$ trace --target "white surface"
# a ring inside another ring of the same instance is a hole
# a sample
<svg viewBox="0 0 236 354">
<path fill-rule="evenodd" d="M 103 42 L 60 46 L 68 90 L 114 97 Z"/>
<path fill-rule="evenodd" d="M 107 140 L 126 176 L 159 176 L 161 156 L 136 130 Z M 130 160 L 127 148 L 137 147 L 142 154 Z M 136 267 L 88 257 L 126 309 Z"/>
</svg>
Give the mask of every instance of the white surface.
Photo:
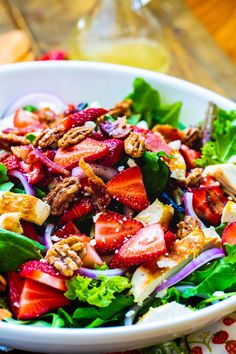
<svg viewBox="0 0 236 354">
<path fill-rule="evenodd" d="M 90 102 L 96 100 L 102 103 L 105 107 L 109 107 L 120 100 L 132 90 L 132 82 L 135 77 L 143 77 L 160 91 L 166 102 L 171 102 L 181 99 L 184 103 L 181 120 L 188 125 L 196 123 L 204 117 L 207 107 L 207 103 L 210 99 L 225 109 L 236 108 L 235 104 L 231 101 L 205 89 L 178 79 L 145 70 L 105 64 L 70 62 L 41 62 L 7 65 L 0 67 L 0 117 L 8 105 L 21 95 L 34 91 L 45 91 L 55 93 L 67 103 L 86 101 Z M 236 296 L 189 315 L 182 315 L 181 317 L 140 326 L 87 329 L 54 329 L 12 325 L 0 322 L 0 344 L 24 350 L 43 352 L 73 353 L 94 353 L 124 350 L 152 345 L 192 332 L 215 321 L 224 315 L 236 309 Z"/>
</svg>

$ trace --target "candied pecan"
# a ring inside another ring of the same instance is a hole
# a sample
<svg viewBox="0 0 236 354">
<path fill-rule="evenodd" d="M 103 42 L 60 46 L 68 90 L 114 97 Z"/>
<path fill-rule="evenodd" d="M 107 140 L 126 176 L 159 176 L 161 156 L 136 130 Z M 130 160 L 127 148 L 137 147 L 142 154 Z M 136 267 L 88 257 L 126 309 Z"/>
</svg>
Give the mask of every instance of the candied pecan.
<svg viewBox="0 0 236 354">
<path fill-rule="evenodd" d="M 131 115 L 131 111 L 130 109 L 132 104 L 132 100 L 130 99 L 126 99 L 116 104 L 114 108 L 109 109 L 106 115 L 112 115 L 110 116 L 120 117 L 125 116 L 127 117 Z M 97 119 L 98 123 L 101 123 L 105 121 L 105 115 L 103 115 Z"/>
<path fill-rule="evenodd" d="M 61 215 L 68 207 L 70 203 L 75 197 L 76 195 L 79 191 L 81 186 L 80 185 L 79 179 L 76 177 L 68 177 L 61 180 L 63 181 L 58 184 L 57 184 L 55 188 L 51 190 L 51 191 L 44 199 L 47 203 L 51 205 L 51 214 L 54 215 Z"/>
<path fill-rule="evenodd" d="M 6 289 L 7 283 L 4 277 L 0 274 L 0 292 L 7 290 Z"/>
<path fill-rule="evenodd" d="M 86 255 L 86 248 L 83 243 L 78 236 L 70 236 L 54 244 L 46 253 L 45 260 L 55 268 L 62 274 L 69 277 L 73 276 L 74 272 L 81 267 L 83 263 L 81 259 Z"/>
<path fill-rule="evenodd" d="M 197 148 L 201 146 L 202 132 L 200 128 L 196 127 L 188 127 L 190 128 L 186 128 L 183 132 L 183 135 L 182 142 L 186 145 L 191 148 Z"/>
<path fill-rule="evenodd" d="M 58 140 L 63 136 L 66 130 L 63 125 L 59 125 L 53 128 L 49 128 L 43 131 L 42 132 L 34 141 L 34 146 L 38 146 L 45 149 L 46 148 L 57 148 L 58 144 Z"/>
<path fill-rule="evenodd" d="M 143 136 L 137 133 L 132 132 L 129 136 L 125 139 L 124 144 L 126 154 L 134 158 L 140 158 L 144 153 L 146 149 L 145 142 L 145 140 Z"/>
<path fill-rule="evenodd" d="M 89 194 L 91 199 L 92 204 L 95 209 L 100 211 L 105 210 L 110 201 L 110 198 L 106 190 L 106 186 L 102 179 L 95 175 L 93 170 L 90 165 L 85 162 L 83 158 L 81 158 L 79 164 L 80 167 L 84 172 L 88 178 L 88 185 L 84 188 L 85 192 Z"/>
<path fill-rule="evenodd" d="M 49 125 L 57 120 L 58 116 L 51 108 L 47 107 L 43 108 L 41 108 L 37 113 L 39 120 L 42 123 L 47 123 L 45 124 Z"/>
<path fill-rule="evenodd" d="M 203 169 L 201 168 L 195 168 L 193 169 L 192 169 L 186 178 L 185 182 L 187 187 L 198 187 L 198 186 L 200 183 L 202 176 Z"/>
<path fill-rule="evenodd" d="M 76 127 L 71 129 L 63 135 L 63 136 L 58 142 L 58 146 L 61 147 L 65 148 L 66 147 L 77 144 L 83 140 L 87 137 L 91 135 L 94 129 L 90 127 L 83 125 L 85 126 Z"/>
<path fill-rule="evenodd" d="M 188 215 L 184 217 L 184 220 L 178 223 L 178 229 L 176 235 L 180 240 L 190 234 L 193 230 L 197 229 L 201 229 L 201 226 L 198 220 Z"/>
<path fill-rule="evenodd" d="M 0 149 L 7 150 L 11 150 L 11 147 L 14 146 L 25 145 L 29 145 L 30 143 L 31 142 L 27 139 L 21 136 L 19 136 L 13 133 L 9 133 L 5 134 L 6 133 L 0 133 Z"/>
</svg>

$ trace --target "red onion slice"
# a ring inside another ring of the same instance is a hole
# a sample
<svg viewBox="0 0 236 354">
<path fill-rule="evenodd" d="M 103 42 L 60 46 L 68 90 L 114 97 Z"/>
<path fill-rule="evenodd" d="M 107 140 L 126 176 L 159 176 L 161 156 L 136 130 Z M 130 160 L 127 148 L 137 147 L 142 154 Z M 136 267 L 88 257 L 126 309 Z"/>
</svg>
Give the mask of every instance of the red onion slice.
<svg viewBox="0 0 236 354">
<path fill-rule="evenodd" d="M 53 244 L 51 238 L 52 233 L 54 228 L 54 225 L 52 224 L 48 224 L 45 229 L 44 235 L 43 238 L 43 242 L 47 250 L 53 246 Z"/>
<path fill-rule="evenodd" d="M 21 108 L 27 105 L 32 105 L 37 107 L 40 103 L 45 103 L 45 107 L 47 104 L 51 107 L 53 104 L 53 110 L 55 106 L 56 113 L 61 113 L 66 110 L 67 106 L 59 97 L 54 94 L 47 92 L 33 92 L 24 95 L 14 100 L 5 110 L 2 115 L 2 117 L 8 116 L 9 114 L 14 113 L 16 109 Z"/>
<path fill-rule="evenodd" d="M 23 186 L 25 190 L 26 194 L 35 196 L 35 192 L 32 186 L 28 181 L 26 176 L 24 174 L 17 170 L 10 170 L 12 171 L 8 171 L 8 175 L 11 176 L 15 177 L 15 178 L 19 179 Z"/>
<path fill-rule="evenodd" d="M 213 248 L 202 253 L 183 268 L 180 271 L 157 287 L 155 290 L 157 292 L 170 287 L 177 283 L 205 264 L 214 259 L 221 258 L 225 256 L 223 249 L 219 248 Z"/>
<path fill-rule="evenodd" d="M 186 192 L 183 197 L 185 206 L 185 209 L 186 215 L 189 215 L 198 220 L 202 228 L 202 229 L 206 228 L 205 224 L 199 219 L 195 212 L 193 208 L 193 193 L 189 192 Z"/>
<path fill-rule="evenodd" d="M 114 269 L 104 270 L 95 270 L 81 267 L 78 269 L 78 273 L 82 276 L 88 277 L 93 279 L 97 279 L 98 276 L 118 276 L 122 275 L 127 271 L 124 269 L 118 268 Z"/>
</svg>

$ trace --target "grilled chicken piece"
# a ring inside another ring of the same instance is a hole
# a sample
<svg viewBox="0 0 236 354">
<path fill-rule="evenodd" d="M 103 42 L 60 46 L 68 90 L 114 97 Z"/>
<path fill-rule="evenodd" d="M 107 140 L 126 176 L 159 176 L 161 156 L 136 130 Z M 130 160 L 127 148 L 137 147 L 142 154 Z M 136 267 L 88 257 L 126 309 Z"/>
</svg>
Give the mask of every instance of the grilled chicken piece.
<svg viewBox="0 0 236 354">
<path fill-rule="evenodd" d="M 145 225 L 147 225 L 155 223 L 159 223 L 163 226 L 168 226 L 174 214 L 174 209 L 170 205 L 161 203 L 157 198 L 154 202 L 138 214 L 134 219 L 139 221 L 143 223 Z"/>
<path fill-rule="evenodd" d="M 203 176 L 211 176 L 215 177 L 215 179 L 219 181 L 223 188 L 227 191 L 231 193 L 236 194 L 236 165 L 232 163 L 226 163 L 228 164 L 223 164 L 211 165 L 206 167 L 203 173 Z"/>
<path fill-rule="evenodd" d="M 171 156 L 173 157 L 169 158 L 163 157 L 164 160 L 167 164 L 169 168 L 171 173 L 170 176 L 172 178 L 181 181 L 185 181 L 186 175 L 186 164 L 184 159 L 180 152 L 178 150 L 174 150 L 171 152 Z"/>
<path fill-rule="evenodd" d="M 20 234 L 23 234 L 23 230 L 21 224 L 20 225 L 20 220 L 21 214 L 17 212 L 12 212 L 8 213 L 5 213 L 1 215 L 0 216 L 0 228 L 13 232 Z"/>
<path fill-rule="evenodd" d="M 231 201 L 228 201 L 224 207 L 223 210 L 221 219 L 221 223 L 231 222 L 235 222 L 236 220 L 236 203 Z"/>
</svg>

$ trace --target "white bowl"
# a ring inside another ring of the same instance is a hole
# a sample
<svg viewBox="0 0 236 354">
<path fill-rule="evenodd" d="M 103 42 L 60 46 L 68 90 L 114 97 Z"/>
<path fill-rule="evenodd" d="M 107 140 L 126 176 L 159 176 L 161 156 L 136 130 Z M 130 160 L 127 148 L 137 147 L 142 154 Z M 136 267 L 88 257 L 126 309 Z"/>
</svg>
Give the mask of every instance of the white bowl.
<svg viewBox="0 0 236 354">
<path fill-rule="evenodd" d="M 184 103 L 181 115 L 181 121 L 189 125 L 195 123 L 204 118 L 208 101 L 212 101 L 225 109 L 236 109 L 235 103 L 221 96 L 203 88 L 181 80 L 164 75 L 140 69 L 107 64 L 76 62 L 36 62 L 2 66 L 0 70 L 0 117 L 6 107 L 14 100 L 24 94 L 34 91 L 48 91 L 56 94 L 67 102 L 98 101 L 106 107 L 109 107 L 120 100 L 132 90 L 132 82 L 135 77 L 142 77 L 158 89 L 166 102 L 180 100 Z M 111 352 L 148 346 L 163 342 L 194 331 L 215 321 L 236 309 L 236 296 L 228 299 L 188 315 L 155 323 L 125 327 L 115 327 L 91 329 L 64 329 L 42 328 L 14 325 L 0 322 L 0 344 L 19 349 L 40 352 L 75 353 L 98 353 Z"/>
</svg>

